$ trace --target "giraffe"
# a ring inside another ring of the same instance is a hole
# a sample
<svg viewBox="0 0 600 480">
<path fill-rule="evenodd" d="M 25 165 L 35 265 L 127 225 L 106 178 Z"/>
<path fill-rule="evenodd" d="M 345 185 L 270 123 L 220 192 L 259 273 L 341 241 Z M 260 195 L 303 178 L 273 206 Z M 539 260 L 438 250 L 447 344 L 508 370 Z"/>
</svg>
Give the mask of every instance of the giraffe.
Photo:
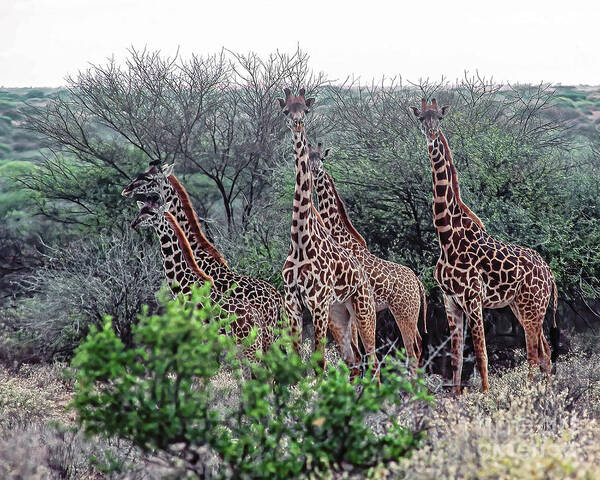
<svg viewBox="0 0 600 480">
<path fill-rule="evenodd" d="M 379 381 L 378 363 L 375 354 L 375 308 L 372 290 L 366 276 L 356 259 L 329 235 L 312 202 L 313 178 L 308 166 L 308 151 L 304 123 L 304 118 L 314 100 L 305 98 L 305 90 L 301 89 L 298 96 L 291 96 L 290 89 L 285 88 L 285 99 L 279 99 L 282 112 L 288 119 L 288 125 L 292 131 L 296 176 L 292 220 L 290 249 L 282 271 L 285 291 L 284 300 L 294 335 L 297 339 L 301 326 L 303 304 L 309 309 L 313 319 L 315 348 L 322 356 L 322 366 L 325 370 L 324 341 L 326 332 L 329 327 L 344 361 L 351 369 L 351 377 L 358 375 L 357 363 L 360 359 L 357 346 L 353 341 L 351 324 L 355 323 L 364 345 L 367 354 L 373 358 L 375 375 Z"/>
<path fill-rule="evenodd" d="M 227 292 L 218 291 L 214 286 L 214 281 L 198 266 L 186 237 L 174 216 L 168 210 L 170 205 L 161 205 L 153 199 L 149 199 L 144 202 L 138 202 L 139 212 L 131 224 L 131 228 L 144 227 L 153 227 L 159 238 L 163 259 L 163 268 L 170 288 L 174 296 L 182 293 L 185 297 L 191 293 L 191 286 L 195 284 L 201 285 L 208 281 L 212 286 L 210 293 L 211 302 L 218 303 L 223 311 L 236 317 L 231 325 L 233 333 L 238 340 L 242 340 L 250 335 L 252 328 L 257 327 L 259 334 L 254 344 L 244 350 L 243 354 L 251 361 L 255 358 L 256 352 L 262 347 L 263 331 L 260 312 L 248 302 L 235 297 L 227 296 Z"/>
<path fill-rule="evenodd" d="M 231 296 L 240 299 L 249 301 L 261 314 L 264 320 L 264 335 L 263 350 L 268 350 L 274 339 L 274 331 L 276 326 L 284 327 L 280 317 L 283 312 L 283 298 L 275 288 L 265 281 L 236 273 L 229 268 L 225 259 L 206 237 L 203 232 L 186 190 L 173 174 L 173 164 L 160 167 L 160 162 L 151 162 L 148 168 L 133 179 L 122 191 L 122 196 L 129 197 L 139 195 L 158 194 L 162 202 L 170 205 L 169 211 L 175 217 L 189 242 L 198 265 L 204 272 L 212 278 L 216 289 L 222 292 L 231 290 Z M 295 344 L 298 354 L 300 347 Z"/>
<path fill-rule="evenodd" d="M 356 230 L 348 217 L 345 205 L 338 194 L 332 176 L 324 169 L 324 162 L 331 149 L 322 150 L 322 143 L 315 148 L 308 144 L 309 164 L 314 180 L 314 185 L 318 201 L 318 210 L 326 229 L 337 243 L 351 252 L 358 261 L 367 276 L 374 293 L 376 312 L 389 308 L 400 330 L 408 357 L 414 359 L 414 366 L 418 365 L 421 353 L 421 340 L 417 324 L 421 310 L 425 326 L 427 306 L 424 287 L 413 271 L 409 268 L 377 257 L 370 252 L 364 239 Z"/>
<path fill-rule="evenodd" d="M 440 129 L 440 122 L 450 107 L 444 106 L 439 109 L 435 98 L 429 106 L 423 98 L 420 112 L 417 107 L 411 107 L 426 138 L 433 179 L 433 216 L 440 246 L 440 256 L 433 274 L 443 293 L 444 303 L 451 333 L 453 377 L 453 382 L 456 393 L 461 393 L 461 376 L 463 356 L 463 319 L 465 314 L 469 322 L 474 345 L 477 367 L 482 380 L 481 391 L 488 391 L 487 358 L 482 312 L 484 308 L 500 308 L 508 305 L 525 331 L 527 356 L 530 380 L 536 365 L 548 376 L 551 366 L 550 347 L 543 333 L 543 321 L 551 296 L 553 296 L 553 326 L 551 330 L 553 349 L 557 353 L 558 330 L 556 326 L 557 290 L 554 274 L 538 253 L 530 249 L 506 243 L 494 238 L 487 233 L 481 221 L 461 200 L 458 179 L 447 140 Z"/>
</svg>

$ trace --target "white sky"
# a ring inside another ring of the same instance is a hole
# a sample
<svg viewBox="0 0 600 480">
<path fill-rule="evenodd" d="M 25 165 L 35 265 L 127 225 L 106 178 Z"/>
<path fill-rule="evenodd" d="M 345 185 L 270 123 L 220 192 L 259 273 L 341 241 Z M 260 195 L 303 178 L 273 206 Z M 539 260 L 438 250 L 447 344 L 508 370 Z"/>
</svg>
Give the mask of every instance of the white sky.
<svg viewBox="0 0 600 480">
<path fill-rule="evenodd" d="M 246 53 L 251 50 L 263 54 L 277 50 L 291 52 L 297 44 L 311 55 L 313 69 L 325 71 L 330 79 L 342 79 L 351 73 L 366 80 L 399 74 L 410 80 L 424 78 L 439 79 L 442 75 L 451 80 L 463 75 L 464 70 L 476 71 L 500 81 L 537 82 L 541 80 L 565 84 L 600 84 L 600 2 L 576 0 L 556 2 L 552 0 L 446 1 L 424 0 L 397 1 L 259 0 L 236 1 L 226 0 L 0 0 L 0 86 L 58 86 L 65 83 L 64 78 L 93 63 L 103 63 L 107 57 L 124 58 L 128 47 L 160 49 L 166 54 L 173 54 L 179 45 L 181 53 L 215 53 L 223 47 Z"/>
</svg>

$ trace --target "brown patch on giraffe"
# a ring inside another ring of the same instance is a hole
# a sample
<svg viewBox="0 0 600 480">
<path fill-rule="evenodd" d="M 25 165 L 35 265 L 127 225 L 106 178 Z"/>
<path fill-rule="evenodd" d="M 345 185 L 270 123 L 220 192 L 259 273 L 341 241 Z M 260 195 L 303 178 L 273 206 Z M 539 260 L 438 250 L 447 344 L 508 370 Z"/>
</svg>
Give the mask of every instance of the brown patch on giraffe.
<svg viewBox="0 0 600 480">
<path fill-rule="evenodd" d="M 181 203 L 192 232 L 203 249 L 207 251 L 213 258 L 223 265 L 227 265 L 226 261 L 222 255 L 206 237 L 200 227 L 198 218 L 192 206 L 188 195 L 185 189 L 174 175 L 170 175 L 168 179 L 175 191 Z"/>
</svg>

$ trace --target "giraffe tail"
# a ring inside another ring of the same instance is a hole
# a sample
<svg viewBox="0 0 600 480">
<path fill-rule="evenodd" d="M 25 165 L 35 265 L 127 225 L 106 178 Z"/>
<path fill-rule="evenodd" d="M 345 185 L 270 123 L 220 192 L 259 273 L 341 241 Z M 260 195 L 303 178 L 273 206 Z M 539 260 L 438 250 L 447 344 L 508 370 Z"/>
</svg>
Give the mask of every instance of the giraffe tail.
<svg viewBox="0 0 600 480">
<path fill-rule="evenodd" d="M 552 277 L 553 289 L 552 295 L 553 297 L 553 326 L 550 327 L 551 358 L 552 363 L 556 362 L 559 353 L 560 331 L 557 325 L 556 320 L 556 315 L 558 304 L 558 293 L 557 288 L 556 281 L 554 277 Z"/>
<path fill-rule="evenodd" d="M 419 279 L 418 282 L 421 300 L 421 309 L 425 334 L 427 334 L 427 325 L 426 321 L 427 317 L 427 304 L 425 290 L 423 285 L 421 281 Z"/>
</svg>

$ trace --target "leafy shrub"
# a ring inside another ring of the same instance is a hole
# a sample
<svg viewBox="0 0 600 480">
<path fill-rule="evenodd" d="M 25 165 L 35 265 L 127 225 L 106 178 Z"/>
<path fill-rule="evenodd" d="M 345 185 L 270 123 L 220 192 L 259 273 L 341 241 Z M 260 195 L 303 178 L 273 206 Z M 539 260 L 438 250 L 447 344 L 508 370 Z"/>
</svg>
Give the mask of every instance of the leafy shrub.
<svg viewBox="0 0 600 480">
<path fill-rule="evenodd" d="M 208 299 L 209 287 L 195 290 L 191 303 L 173 301 L 166 304 L 164 315 L 143 316 L 134 330 L 134 348 L 126 348 L 108 321 L 100 331 L 93 327 L 85 342 L 78 349 L 72 364 L 78 371 L 73 404 L 86 431 L 124 438 L 147 451 L 163 454 L 184 463 L 188 471 L 198 475 L 243 478 L 287 478 L 317 474 L 328 469 L 362 470 L 407 455 L 418 443 L 422 433 L 401 427 L 396 420 L 397 408 L 407 402 L 430 400 L 421 380 L 409 380 L 406 370 L 398 365 L 386 367 L 381 374 L 383 382 L 380 388 L 370 380 L 370 374 L 348 383 L 348 368 L 343 365 L 330 368 L 326 374 L 318 370 L 316 356 L 306 363 L 295 353 L 286 353 L 289 339 L 284 336 L 261 357 L 262 363 L 250 365 L 254 379 L 242 383 L 241 366 L 233 339 L 222 334 L 232 322 Z M 225 369 L 230 370 L 233 380 L 227 395 L 229 406 L 218 401 L 221 394 L 213 382 Z M 365 424 L 368 415 L 381 415 L 382 433 L 377 435 Z M 310 374 L 314 367 L 318 372 L 316 379 Z"/>
</svg>

